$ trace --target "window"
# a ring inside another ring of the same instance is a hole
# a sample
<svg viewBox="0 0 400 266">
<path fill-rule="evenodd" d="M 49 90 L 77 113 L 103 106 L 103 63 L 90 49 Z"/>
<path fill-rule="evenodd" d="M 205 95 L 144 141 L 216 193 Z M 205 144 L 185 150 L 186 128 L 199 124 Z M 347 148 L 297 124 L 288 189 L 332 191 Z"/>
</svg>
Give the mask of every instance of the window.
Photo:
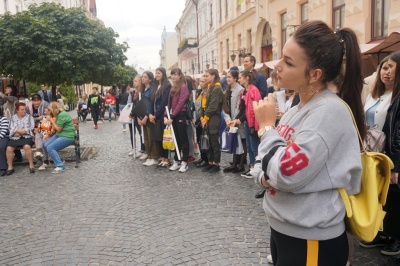
<svg viewBox="0 0 400 266">
<path fill-rule="evenodd" d="M 389 13 L 390 5 L 391 1 L 385 0 L 373 0 L 372 3 L 373 4 L 372 9 L 373 15 L 373 19 L 372 23 L 373 35 L 372 33 L 373 38 L 380 38 L 384 37 L 388 35 L 388 27 Z"/>
<path fill-rule="evenodd" d="M 228 16 L 228 0 L 225 0 L 225 16 Z"/>
<path fill-rule="evenodd" d="M 345 14 L 345 1 L 343 0 L 333 0 L 333 28 L 334 30 L 342 28 L 344 26 Z"/>
<path fill-rule="evenodd" d="M 229 52 L 229 39 L 226 39 L 226 46 L 227 60 L 227 68 L 230 68 L 229 59 L 230 55 L 229 54 L 230 50 Z"/>
<path fill-rule="evenodd" d="M 223 0 L 219 0 L 221 1 L 218 3 L 220 3 L 219 8 L 220 6 L 219 15 L 219 21 L 223 20 L 222 19 L 222 4 Z"/>
<path fill-rule="evenodd" d="M 301 5 L 301 24 L 302 24 L 308 21 L 309 17 L 309 15 L 308 2 L 307 2 Z"/>
<path fill-rule="evenodd" d="M 287 13 L 283 13 L 282 15 L 281 13 L 281 48 L 282 50 L 285 43 L 286 43 L 287 31 Z"/>
<path fill-rule="evenodd" d="M 213 15 L 212 8 L 212 4 L 210 4 L 210 12 L 209 25 L 211 29 L 213 25 Z"/>
</svg>

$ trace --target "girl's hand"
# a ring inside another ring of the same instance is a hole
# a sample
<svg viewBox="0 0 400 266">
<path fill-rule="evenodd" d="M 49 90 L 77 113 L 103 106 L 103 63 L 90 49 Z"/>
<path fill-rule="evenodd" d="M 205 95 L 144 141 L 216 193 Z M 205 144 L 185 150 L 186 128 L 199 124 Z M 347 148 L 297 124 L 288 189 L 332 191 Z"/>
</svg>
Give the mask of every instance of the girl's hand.
<svg viewBox="0 0 400 266">
<path fill-rule="evenodd" d="M 207 122 L 204 120 L 201 120 L 202 129 L 203 128 L 207 125 Z"/>
<path fill-rule="evenodd" d="M 168 125 L 171 125 L 173 121 L 172 119 L 167 119 L 166 123 L 164 124 Z"/>
<path fill-rule="evenodd" d="M 258 102 L 256 101 L 253 102 L 253 108 L 257 122 L 258 122 L 260 128 L 263 127 L 270 125 L 275 125 L 275 124 L 277 117 L 277 113 L 276 106 L 273 95 L 270 93 L 268 96 Z"/>
</svg>

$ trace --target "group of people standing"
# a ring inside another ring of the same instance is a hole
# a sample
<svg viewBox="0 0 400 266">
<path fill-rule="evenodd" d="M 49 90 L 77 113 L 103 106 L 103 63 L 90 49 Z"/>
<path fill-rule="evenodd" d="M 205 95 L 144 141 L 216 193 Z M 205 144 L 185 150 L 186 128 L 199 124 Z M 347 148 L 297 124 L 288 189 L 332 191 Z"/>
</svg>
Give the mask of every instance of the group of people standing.
<svg viewBox="0 0 400 266">
<path fill-rule="evenodd" d="M 257 101 L 267 94 L 267 85 L 265 77 L 254 69 L 255 59 L 251 54 L 245 57 L 245 70 L 239 72 L 237 67 L 230 70 L 226 76 L 227 87 L 223 87 L 219 72 L 215 69 L 208 69 L 200 79 L 198 84 L 189 76 L 185 76 L 179 68 L 173 69 L 169 80 L 164 67 L 156 68 L 155 75 L 151 71 L 146 71 L 140 76 L 135 77 L 131 95 L 128 101 L 133 103 L 131 116 L 134 120 L 134 129 L 130 124 L 131 140 L 133 149 L 133 131 L 139 131 L 141 146 L 138 151 L 131 151 L 129 155 L 136 154 L 138 158 L 146 161 L 142 164 L 148 166 L 155 165 L 173 171 L 177 170 L 182 173 L 188 171 L 188 164 L 192 162 L 204 172 L 215 173 L 220 171 L 221 153 L 221 133 L 227 128 L 236 127 L 244 148 L 241 154 L 234 154 L 231 166 L 225 168 L 223 172 L 230 172 L 241 173 L 248 178 L 252 178 L 249 171 L 245 172 L 244 166 L 248 150 L 250 157 L 250 168 L 254 166 L 259 141 L 257 134 L 258 127 L 253 111 L 252 102 Z M 164 128 L 172 126 L 175 136 L 178 149 L 173 159 L 169 155 L 169 151 L 164 149 L 162 144 Z M 199 147 L 201 135 L 207 134 L 210 148 L 206 151 L 200 151 Z M 138 116 L 136 112 L 137 105 L 145 106 L 146 110 L 143 114 Z M 189 109 L 192 104 L 197 107 L 193 112 Z M 200 158 L 195 161 L 195 153 L 200 153 Z"/>
<path fill-rule="evenodd" d="M 27 102 L 19 102 L 17 95 L 17 88 L 13 85 L 8 85 L 5 89 L 4 93 L 0 93 L 0 97 L 4 103 L 0 107 L 0 176 L 11 175 L 14 173 L 13 162 L 22 162 L 22 157 L 21 148 L 24 152 L 25 156 L 29 163 L 29 173 L 35 173 L 34 158 L 40 159 L 44 163 L 37 169 L 44 170 L 50 165 L 48 154 L 52 158 L 55 166 L 51 173 L 59 173 L 65 170 L 64 163 L 59 156 L 58 151 L 74 143 L 75 135 L 75 128 L 71 117 L 58 102 L 51 102 L 52 96 L 43 84 L 39 92 L 32 95 L 31 100 Z M 35 155 L 31 150 L 34 144 L 36 149 Z M 48 101 L 42 99 L 45 97 Z"/>
</svg>

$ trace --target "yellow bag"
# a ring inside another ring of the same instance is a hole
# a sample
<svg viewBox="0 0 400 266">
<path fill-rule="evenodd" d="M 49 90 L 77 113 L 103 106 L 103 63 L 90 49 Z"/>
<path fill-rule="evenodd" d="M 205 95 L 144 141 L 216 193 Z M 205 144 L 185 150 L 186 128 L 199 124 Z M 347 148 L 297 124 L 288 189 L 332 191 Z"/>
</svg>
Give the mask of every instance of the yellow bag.
<svg viewBox="0 0 400 266">
<path fill-rule="evenodd" d="M 167 126 L 164 130 L 163 135 L 163 141 L 162 146 L 163 144 L 163 149 L 168 150 L 174 150 L 175 148 L 171 126 Z"/>
<path fill-rule="evenodd" d="M 346 105 L 348 109 L 349 109 L 356 127 L 363 150 L 361 154 L 362 168 L 361 189 L 358 194 L 349 196 L 344 188 L 338 188 L 339 192 L 343 200 L 346 210 L 347 216 L 345 219 L 347 231 L 348 231 L 363 241 L 370 242 L 375 238 L 379 230 L 383 228 L 383 222 L 386 212 L 383 211 L 382 207 L 386 204 L 386 200 L 388 192 L 390 181 L 391 170 L 394 166 L 390 158 L 384 154 L 376 152 L 366 152 L 366 151 L 352 113 L 350 108 Z"/>
</svg>

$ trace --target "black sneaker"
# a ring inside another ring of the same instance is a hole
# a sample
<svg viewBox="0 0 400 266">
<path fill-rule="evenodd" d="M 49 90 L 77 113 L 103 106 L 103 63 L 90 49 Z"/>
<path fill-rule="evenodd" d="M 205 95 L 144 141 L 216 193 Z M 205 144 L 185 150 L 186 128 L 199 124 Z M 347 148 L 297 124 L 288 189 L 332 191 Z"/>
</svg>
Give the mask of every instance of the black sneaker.
<svg viewBox="0 0 400 266">
<path fill-rule="evenodd" d="M 389 256 L 394 256 L 400 254 L 400 241 L 398 240 L 392 240 L 381 250 L 381 254 Z"/>
<path fill-rule="evenodd" d="M 206 172 L 210 171 L 213 166 L 212 164 L 208 164 L 208 166 L 205 166 L 202 170 L 202 172 Z"/>
<path fill-rule="evenodd" d="M 250 175 L 250 170 L 248 170 L 248 171 L 240 175 L 243 177 L 248 178 L 248 179 L 253 178 L 251 174 Z"/>
<path fill-rule="evenodd" d="M 389 244 L 389 240 L 387 237 L 383 236 L 379 233 L 378 234 L 374 239 L 374 240 L 370 242 L 360 241 L 359 244 L 361 247 L 366 248 L 384 247 L 388 244 Z"/>
<path fill-rule="evenodd" d="M 400 264 L 400 258 L 389 258 L 388 261 L 389 262 L 383 265 L 385 266 L 399 266 Z"/>
<path fill-rule="evenodd" d="M 199 164 L 196 164 L 196 168 L 200 168 L 205 167 L 209 165 L 208 162 L 204 161 Z"/>
<path fill-rule="evenodd" d="M 220 166 L 218 165 L 212 165 L 211 169 L 207 172 L 210 173 L 216 173 L 220 171 Z"/>
</svg>

